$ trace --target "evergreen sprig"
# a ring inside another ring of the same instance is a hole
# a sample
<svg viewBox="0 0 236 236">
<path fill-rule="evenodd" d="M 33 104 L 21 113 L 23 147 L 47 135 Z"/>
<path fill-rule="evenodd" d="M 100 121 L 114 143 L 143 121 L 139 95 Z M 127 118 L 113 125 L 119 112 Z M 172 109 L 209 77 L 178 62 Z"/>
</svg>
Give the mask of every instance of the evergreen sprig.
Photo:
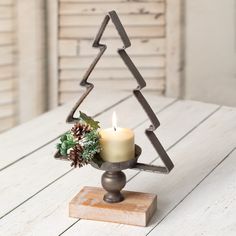
<svg viewBox="0 0 236 236">
<path fill-rule="evenodd" d="M 99 135 L 97 130 L 93 130 L 90 132 L 85 134 L 84 138 L 82 140 L 82 146 L 84 149 L 83 153 L 82 154 L 83 159 L 84 159 L 89 162 L 89 161 L 93 160 L 94 155 L 100 152 L 101 148 L 100 147 L 99 139 Z"/>
<path fill-rule="evenodd" d="M 98 154 L 101 150 L 99 139 L 100 139 L 98 128 L 100 128 L 98 120 L 97 122 L 91 117 L 80 111 L 80 116 L 78 119 L 78 121 L 71 130 L 67 132 L 60 137 L 60 143 L 57 144 L 57 148 L 62 156 L 68 156 L 70 160 L 71 153 L 73 153 L 73 158 L 74 166 L 82 166 L 92 161 L 96 163 L 100 167 L 102 163 L 102 160 Z M 76 133 L 71 131 L 79 126 L 82 127 L 81 132 L 78 139 L 78 134 L 74 134 Z M 81 151 L 78 152 L 78 146 L 81 147 Z M 76 154 L 76 159 L 74 158 Z"/>
<path fill-rule="evenodd" d="M 75 147 L 77 143 L 76 139 L 75 139 L 70 131 L 67 132 L 60 137 L 60 143 L 57 144 L 57 148 L 60 152 L 61 156 L 62 154 L 63 156 L 68 154 L 68 150 L 70 150 L 70 149 Z"/>
</svg>

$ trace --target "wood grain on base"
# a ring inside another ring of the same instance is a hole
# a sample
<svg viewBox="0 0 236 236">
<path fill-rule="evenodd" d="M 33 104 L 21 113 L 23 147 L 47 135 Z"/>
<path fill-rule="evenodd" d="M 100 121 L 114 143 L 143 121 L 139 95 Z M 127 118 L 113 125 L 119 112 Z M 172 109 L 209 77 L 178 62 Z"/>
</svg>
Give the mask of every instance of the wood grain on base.
<svg viewBox="0 0 236 236">
<path fill-rule="evenodd" d="M 69 215 L 70 217 L 86 219 L 92 220 L 105 221 L 125 224 L 141 226 L 146 226 L 156 210 L 157 206 L 157 197 L 155 194 L 136 192 L 126 191 L 122 191 L 125 198 L 125 200 L 119 203 L 112 204 L 104 202 L 103 199 L 105 192 L 102 188 L 94 187 L 84 187 L 71 201 L 69 204 Z"/>
</svg>

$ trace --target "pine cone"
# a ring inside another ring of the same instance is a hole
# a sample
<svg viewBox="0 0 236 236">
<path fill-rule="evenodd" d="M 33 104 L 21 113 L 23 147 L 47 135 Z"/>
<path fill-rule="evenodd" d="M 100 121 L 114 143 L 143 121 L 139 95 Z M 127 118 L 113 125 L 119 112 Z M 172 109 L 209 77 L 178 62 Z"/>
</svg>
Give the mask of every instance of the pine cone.
<svg viewBox="0 0 236 236">
<path fill-rule="evenodd" d="M 82 153 L 83 149 L 78 143 L 69 153 L 69 158 L 72 162 L 71 166 L 78 167 L 76 166 L 81 167 L 85 165 L 88 164 L 82 157 Z"/>
<path fill-rule="evenodd" d="M 90 132 L 91 130 L 90 126 L 86 124 L 84 124 L 77 122 L 79 123 L 77 123 L 72 127 L 71 131 L 73 135 L 76 139 L 81 140 L 83 138 L 84 134 Z"/>
</svg>

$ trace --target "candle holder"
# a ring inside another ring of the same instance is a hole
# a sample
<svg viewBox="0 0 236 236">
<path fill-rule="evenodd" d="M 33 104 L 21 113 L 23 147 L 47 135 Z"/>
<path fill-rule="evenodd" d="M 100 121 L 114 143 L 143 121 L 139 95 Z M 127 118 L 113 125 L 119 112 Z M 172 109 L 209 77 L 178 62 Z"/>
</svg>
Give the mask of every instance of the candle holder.
<svg viewBox="0 0 236 236">
<path fill-rule="evenodd" d="M 97 169 L 105 171 L 102 176 L 101 182 L 103 187 L 103 188 L 108 192 L 104 195 L 103 200 L 109 203 L 115 203 L 120 202 L 124 200 L 124 196 L 122 195 L 121 190 L 125 187 L 126 183 L 126 176 L 124 172 L 122 170 L 135 167 L 136 164 L 138 159 L 141 154 L 141 148 L 137 145 L 135 145 L 135 157 L 132 159 L 128 161 L 120 162 L 117 163 L 105 162 L 99 167 L 96 163 L 92 162 L 91 163 L 92 166 Z"/>
<path fill-rule="evenodd" d="M 123 47 L 118 49 L 117 52 L 120 56 L 136 80 L 139 85 L 132 91 L 135 97 L 146 113 L 151 123 L 149 127 L 144 131 L 147 137 L 156 151 L 163 163 L 163 166 L 157 166 L 144 163 L 139 163 L 138 159 L 141 154 L 141 148 L 135 144 L 135 157 L 128 161 L 116 163 L 104 162 L 99 166 L 93 162 L 89 162 L 93 167 L 100 170 L 105 171 L 102 176 L 102 185 L 106 192 L 102 188 L 85 187 L 74 197 L 70 203 L 70 217 L 107 221 L 144 226 L 146 226 L 151 217 L 156 210 L 157 198 L 155 194 L 144 193 L 125 191 L 121 191 L 124 187 L 126 183 L 126 177 L 122 170 L 129 169 L 135 169 L 139 171 L 147 171 L 155 173 L 167 174 L 173 169 L 174 165 L 163 147 L 156 136 L 154 132 L 160 125 L 160 123 L 152 109 L 141 92 L 141 91 L 147 84 L 128 55 L 125 50 L 131 45 L 130 41 L 118 16 L 115 11 L 110 11 L 105 17 L 97 34 L 93 43 L 93 47 L 98 48 L 100 51 L 88 69 L 79 85 L 87 89 L 74 106 L 68 116 L 66 121 L 69 123 L 75 123 L 79 120 L 73 116 L 80 105 L 92 90 L 94 86 L 92 83 L 87 82 L 88 78 L 108 46 L 99 43 L 106 28 L 109 21 L 111 20 L 115 27 L 123 43 Z M 58 151 L 54 157 L 61 159 L 68 160 L 66 156 L 61 156 Z"/>
</svg>

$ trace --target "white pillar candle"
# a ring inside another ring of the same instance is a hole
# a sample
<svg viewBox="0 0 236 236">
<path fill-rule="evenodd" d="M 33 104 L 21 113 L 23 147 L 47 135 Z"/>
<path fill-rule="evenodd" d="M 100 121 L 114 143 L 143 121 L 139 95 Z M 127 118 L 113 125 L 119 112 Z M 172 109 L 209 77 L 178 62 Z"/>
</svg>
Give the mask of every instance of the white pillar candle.
<svg viewBox="0 0 236 236">
<path fill-rule="evenodd" d="M 100 130 L 100 138 L 101 150 L 100 154 L 103 160 L 110 162 L 120 162 L 127 161 L 133 159 L 135 154 L 134 133 L 131 129 L 125 128 L 120 128 L 116 126 L 116 116 L 114 112 L 113 114 L 113 128 L 104 129 Z"/>
</svg>

